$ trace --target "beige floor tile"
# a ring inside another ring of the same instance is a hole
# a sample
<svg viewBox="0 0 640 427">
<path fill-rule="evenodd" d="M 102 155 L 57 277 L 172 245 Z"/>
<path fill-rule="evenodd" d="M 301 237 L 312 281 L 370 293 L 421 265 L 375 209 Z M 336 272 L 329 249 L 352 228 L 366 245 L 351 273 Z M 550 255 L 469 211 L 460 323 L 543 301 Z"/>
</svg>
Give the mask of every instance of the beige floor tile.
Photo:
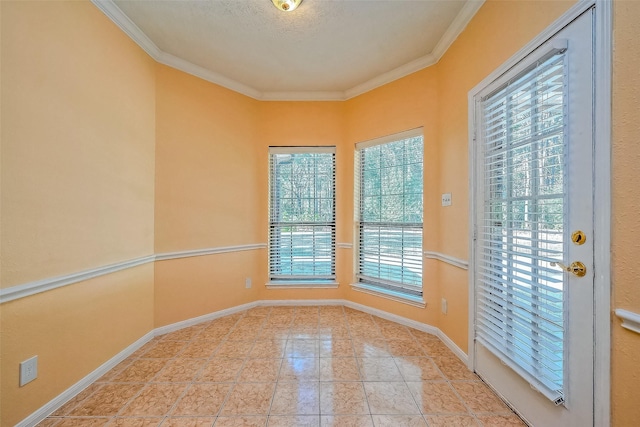
<svg viewBox="0 0 640 427">
<path fill-rule="evenodd" d="M 150 384 L 143 389 L 140 394 L 133 399 L 119 414 L 121 416 L 162 416 L 166 415 L 185 390 L 187 386 L 183 384 Z"/>
<path fill-rule="evenodd" d="M 310 381 L 312 380 L 319 381 L 319 358 L 284 358 L 280 371 L 279 377 L 279 381 Z"/>
<path fill-rule="evenodd" d="M 151 381 L 167 364 L 168 360 L 164 359 L 139 359 L 134 361 L 111 380 L 113 382 L 144 382 Z"/>
<path fill-rule="evenodd" d="M 319 355 L 322 359 L 322 357 L 354 357 L 355 353 L 351 339 L 330 339 L 328 340 L 319 340 Z"/>
<path fill-rule="evenodd" d="M 526 425 L 518 416 L 514 415 L 485 415 L 479 415 L 478 418 L 482 424 L 486 427 L 526 427 Z"/>
<path fill-rule="evenodd" d="M 414 415 L 374 415 L 372 416 L 375 427 L 427 427 L 427 423 L 425 421 L 422 416 Z"/>
<path fill-rule="evenodd" d="M 480 425 L 475 418 L 469 415 L 447 415 L 435 416 L 427 415 L 426 418 L 428 423 L 430 427 L 477 427 Z"/>
<path fill-rule="evenodd" d="M 200 371 L 207 363 L 206 359 L 175 358 L 170 362 L 153 378 L 153 382 L 191 382 Z"/>
<path fill-rule="evenodd" d="M 216 357 L 239 358 L 246 358 L 255 343 L 251 341 L 226 341 L 220 345 L 218 349 L 215 354 Z"/>
<path fill-rule="evenodd" d="M 291 328 L 289 334 L 289 339 L 320 339 L 319 330 L 318 326 L 297 326 L 294 324 Z"/>
<path fill-rule="evenodd" d="M 168 333 L 160 337 L 164 341 L 170 340 L 179 341 L 191 341 L 201 333 L 204 329 L 204 325 L 197 325 L 189 327 L 174 332 Z"/>
<path fill-rule="evenodd" d="M 234 382 L 244 364 L 244 360 L 240 359 L 233 359 L 215 356 L 203 368 L 196 380 L 198 382 Z"/>
<path fill-rule="evenodd" d="M 392 356 L 389 350 L 387 345 L 387 341 L 383 339 L 375 339 L 365 340 L 355 338 L 357 339 L 353 339 L 353 346 L 357 357 L 366 358 L 388 357 Z"/>
<path fill-rule="evenodd" d="M 275 382 L 278 378 L 280 367 L 282 363 L 282 359 L 248 359 L 241 371 L 237 381 L 240 382 Z"/>
<path fill-rule="evenodd" d="M 231 341 L 255 341 L 261 330 L 261 327 L 257 326 L 247 326 L 242 328 L 236 328 L 227 335 L 226 340 Z"/>
<path fill-rule="evenodd" d="M 452 384 L 455 389 L 469 408 L 469 409 L 475 413 L 489 412 L 494 413 L 504 413 L 511 414 L 510 410 L 501 399 L 482 382 L 454 382 Z"/>
<path fill-rule="evenodd" d="M 63 418 L 60 422 L 56 424 L 56 427 L 98 427 L 107 425 L 111 422 L 111 418 Z"/>
<path fill-rule="evenodd" d="M 206 340 L 204 338 L 200 338 L 200 339 L 189 343 L 180 355 L 180 357 L 187 358 L 204 358 L 206 359 L 212 356 L 218 348 L 220 344 L 218 341 Z"/>
<path fill-rule="evenodd" d="M 348 358 L 320 358 L 320 381 L 360 381 L 361 379 L 359 372 L 357 361 L 353 356 Z"/>
<path fill-rule="evenodd" d="M 454 413 L 467 413 L 467 410 L 463 403 L 458 397 L 448 382 L 408 382 L 407 384 L 419 407 L 422 413 L 429 414 Z"/>
<path fill-rule="evenodd" d="M 266 325 L 260 332 L 257 337 L 257 340 L 270 340 L 268 339 L 285 340 L 289 338 L 290 332 L 290 327 L 277 325 L 278 326 L 273 326 Z"/>
<path fill-rule="evenodd" d="M 310 358 L 319 357 L 319 341 L 314 339 L 289 339 L 286 345 L 285 350 L 285 357 L 306 358 Z"/>
<path fill-rule="evenodd" d="M 389 340 L 387 344 L 390 352 L 394 356 L 417 357 L 422 357 L 426 355 L 421 346 L 414 339 L 400 340 L 393 339 Z"/>
<path fill-rule="evenodd" d="M 158 358 L 169 359 L 174 357 L 178 355 L 186 346 L 186 342 L 180 341 L 167 341 L 163 340 L 154 347 L 144 354 L 144 358 Z"/>
<path fill-rule="evenodd" d="M 216 419 L 215 423 L 215 427 L 264 427 L 267 422 L 267 416 L 241 416 L 231 417 L 221 416 Z"/>
<path fill-rule="evenodd" d="M 74 409 L 70 413 L 71 416 L 114 416 L 125 406 L 127 402 L 143 389 L 144 384 L 106 384 L 86 399 Z"/>
<path fill-rule="evenodd" d="M 54 416 L 62 416 L 67 414 L 92 394 L 101 388 L 104 385 L 97 383 L 93 383 L 86 388 L 77 395 L 71 399 L 61 407 L 50 415 Z"/>
<path fill-rule="evenodd" d="M 221 326 L 217 326 L 209 327 L 203 330 L 199 336 L 200 339 L 209 340 L 220 341 L 226 338 L 230 331 L 230 327 Z"/>
<path fill-rule="evenodd" d="M 361 376 L 364 381 L 402 381 L 403 379 L 399 370 L 397 367 L 393 358 L 359 358 L 358 362 Z"/>
<path fill-rule="evenodd" d="M 369 414 L 369 409 L 365 395 L 363 386 L 361 382 L 320 382 L 320 413 L 323 415 L 328 415 L 347 414 L 351 415 L 360 414 Z"/>
<path fill-rule="evenodd" d="M 281 382 L 277 384 L 270 413 L 274 415 L 306 415 L 319 414 L 319 386 L 317 382 Z"/>
<path fill-rule="evenodd" d="M 137 360 L 137 357 L 130 356 L 121 362 L 97 380 L 96 379 L 96 383 L 109 382 L 125 369 L 131 365 L 133 361 Z"/>
<path fill-rule="evenodd" d="M 479 378 L 471 371 L 456 357 L 452 356 L 453 357 L 434 357 L 433 360 L 448 380 L 462 380 L 479 381 Z"/>
<path fill-rule="evenodd" d="M 164 419 L 159 417 L 154 417 L 150 418 L 144 417 L 133 417 L 129 418 L 114 418 L 108 426 L 111 427 L 157 427 L 162 423 Z M 162 425 L 166 425 L 166 423 Z"/>
<path fill-rule="evenodd" d="M 44 419 L 44 420 L 37 424 L 38 427 L 53 427 L 59 423 L 60 423 L 61 419 L 62 418 L 53 418 L 49 417 Z"/>
<path fill-rule="evenodd" d="M 332 326 L 320 325 L 318 329 L 318 338 L 323 340 L 328 339 L 350 339 L 350 333 L 349 329 L 345 326 Z"/>
<path fill-rule="evenodd" d="M 211 427 L 215 421 L 215 417 L 169 417 L 162 423 L 162 427 Z"/>
<path fill-rule="evenodd" d="M 351 324 L 349 328 L 351 336 L 355 339 L 364 339 L 368 340 L 373 339 L 382 339 L 384 338 L 377 327 L 373 325 L 371 326 L 351 326 Z"/>
<path fill-rule="evenodd" d="M 432 357 L 445 357 L 452 358 L 456 357 L 450 349 L 443 343 L 439 340 L 433 340 L 422 340 L 418 341 L 427 356 Z"/>
<path fill-rule="evenodd" d="M 435 364 L 430 358 L 422 357 L 402 357 L 394 359 L 405 381 L 419 381 L 444 380 L 444 378 Z"/>
<path fill-rule="evenodd" d="M 338 415 L 334 416 L 321 416 L 321 427 L 373 427 L 374 425 L 371 416 L 367 415 Z"/>
<path fill-rule="evenodd" d="M 267 415 L 270 407 L 275 387 L 275 383 L 238 383 L 232 390 L 228 399 L 222 409 L 220 415 L 226 416 L 231 415 Z"/>
<path fill-rule="evenodd" d="M 249 358 L 282 358 L 284 355 L 284 351 L 287 344 L 287 339 L 269 339 L 267 340 L 259 340 L 255 342 L 254 346 L 251 350 L 249 354 Z"/>
<path fill-rule="evenodd" d="M 382 336 L 386 339 L 393 340 L 413 340 L 413 336 L 412 336 L 407 328 L 403 326 L 390 322 L 384 325 L 379 325 L 380 332 Z"/>
<path fill-rule="evenodd" d="M 415 415 L 419 415 L 420 411 L 416 405 L 409 390 L 404 382 L 365 382 L 364 384 L 367 400 L 372 414 L 388 415 L 392 414 Z"/>
<path fill-rule="evenodd" d="M 227 383 L 216 383 L 214 384 L 204 383 L 202 384 L 194 384 L 189 387 L 184 395 L 175 406 L 171 413 L 172 416 L 214 416 L 218 414 L 228 394 L 231 389 L 232 385 Z"/>
<path fill-rule="evenodd" d="M 320 417 L 317 415 L 298 415 L 294 416 L 269 416 L 268 427 L 320 427 Z"/>
</svg>

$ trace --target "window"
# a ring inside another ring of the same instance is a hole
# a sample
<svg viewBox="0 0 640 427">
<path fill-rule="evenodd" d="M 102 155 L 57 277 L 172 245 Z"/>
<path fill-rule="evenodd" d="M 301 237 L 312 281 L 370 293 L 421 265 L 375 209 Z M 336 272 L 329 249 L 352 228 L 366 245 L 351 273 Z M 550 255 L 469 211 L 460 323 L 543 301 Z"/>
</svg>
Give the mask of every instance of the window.
<svg viewBox="0 0 640 427">
<path fill-rule="evenodd" d="M 357 272 L 358 288 L 422 302 L 422 257 L 423 207 L 423 140 L 421 128 L 356 145 L 356 182 L 357 204 L 356 208 L 357 256 Z"/>
<path fill-rule="evenodd" d="M 269 189 L 270 193 L 269 252 L 269 273 L 271 282 L 281 284 L 305 284 L 324 283 L 335 280 L 335 147 L 270 147 L 270 174 Z"/>
</svg>

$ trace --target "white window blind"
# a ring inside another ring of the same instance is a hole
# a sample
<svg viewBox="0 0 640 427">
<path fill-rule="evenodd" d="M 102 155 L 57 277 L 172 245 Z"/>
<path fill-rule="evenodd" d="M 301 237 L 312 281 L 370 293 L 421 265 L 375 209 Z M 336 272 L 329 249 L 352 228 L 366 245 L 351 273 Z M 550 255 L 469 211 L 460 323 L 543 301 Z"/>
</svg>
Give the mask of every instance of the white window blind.
<svg viewBox="0 0 640 427">
<path fill-rule="evenodd" d="M 269 273 L 271 281 L 294 281 L 335 280 L 335 147 L 270 147 L 270 165 L 269 186 L 270 190 L 269 257 Z"/>
<path fill-rule="evenodd" d="M 420 129 L 386 138 L 357 144 L 356 166 L 357 220 L 358 247 L 357 262 L 357 277 L 359 282 L 385 289 L 415 296 L 422 296 L 422 257 L 423 205 L 423 138 Z"/>
<path fill-rule="evenodd" d="M 550 266 L 550 262 L 561 261 L 564 248 L 565 153 L 566 91 L 565 54 L 553 52 L 481 100 L 480 108 L 482 156 L 481 176 L 484 181 L 483 212 L 479 222 L 476 334 L 476 339 L 553 401 L 562 402 L 564 392 L 564 278 L 562 272 Z"/>
</svg>

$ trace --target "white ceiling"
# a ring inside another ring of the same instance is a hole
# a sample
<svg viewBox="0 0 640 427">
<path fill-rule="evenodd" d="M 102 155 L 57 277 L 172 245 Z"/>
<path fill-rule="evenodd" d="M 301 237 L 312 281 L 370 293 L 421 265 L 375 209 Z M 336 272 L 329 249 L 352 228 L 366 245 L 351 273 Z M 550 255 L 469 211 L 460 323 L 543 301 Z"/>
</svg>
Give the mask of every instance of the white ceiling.
<svg viewBox="0 0 640 427">
<path fill-rule="evenodd" d="M 285 13 L 278 10 L 267 0 L 93 0 L 96 5 L 158 61 L 258 99 L 346 99 L 436 63 L 482 4 L 482 0 L 306 0 L 293 12 Z"/>
</svg>

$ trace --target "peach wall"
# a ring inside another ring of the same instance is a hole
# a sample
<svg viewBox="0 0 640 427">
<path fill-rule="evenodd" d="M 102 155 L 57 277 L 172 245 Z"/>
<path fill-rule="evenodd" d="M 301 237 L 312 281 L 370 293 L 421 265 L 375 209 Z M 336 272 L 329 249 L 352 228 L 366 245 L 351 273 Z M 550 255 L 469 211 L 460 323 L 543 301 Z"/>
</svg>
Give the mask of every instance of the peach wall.
<svg viewBox="0 0 640 427">
<path fill-rule="evenodd" d="M 1 13 L 1 110 L 3 122 L 0 137 L 2 153 L 0 267 L 3 288 L 153 254 L 155 110 L 155 63 L 90 2 L 0 2 Z M 101 365 L 153 328 L 153 266 L 146 265 L 2 304 L 0 328 L 2 426 L 12 426 Z M 34 355 L 39 355 L 39 378 L 19 389 L 18 385 L 18 363 Z"/>
<path fill-rule="evenodd" d="M 344 103 L 340 102 L 261 102 L 258 120 L 259 138 L 257 147 L 258 169 L 261 179 L 258 187 L 261 194 L 259 216 L 264 232 L 265 243 L 268 235 L 268 146 L 336 146 L 336 238 L 338 243 L 350 243 L 352 239 L 348 207 L 345 201 L 350 200 L 350 189 L 352 185 L 352 169 L 343 146 L 345 126 Z M 349 249 L 336 248 L 336 274 L 340 287 L 336 289 L 266 289 L 261 282 L 260 299 L 280 300 L 291 299 L 329 299 L 342 298 L 351 273 Z M 261 262 L 266 266 L 267 262 L 266 256 Z"/>
<path fill-rule="evenodd" d="M 261 174 L 258 152 L 260 141 L 257 131 L 258 115 L 258 102 L 242 95 L 163 65 L 158 64 L 156 86 L 156 182 L 155 205 L 155 253 L 262 243 L 266 243 L 266 226 L 263 222 L 264 203 L 261 185 L 267 178 Z M 156 327 L 188 319 L 256 300 L 258 290 L 266 280 L 266 249 L 156 262 L 155 315 Z M 253 284 L 251 289 L 245 289 L 245 278 L 250 278 Z"/>
<path fill-rule="evenodd" d="M 640 255 L 640 246 L 635 236 L 640 229 L 640 194 L 638 190 L 640 153 L 638 142 L 640 134 L 640 48 L 638 37 L 638 21 L 640 17 L 640 2 L 616 1 L 614 5 L 614 29 L 613 83 L 612 186 L 612 262 L 613 308 L 620 308 L 640 313 L 640 296 L 636 263 Z M 640 383 L 640 336 L 620 327 L 620 319 L 614 318 L 612 329 L 612 388 L 611 401 L 613 426 L 637 425 L 640 418 L 640 407 L 637 396 Z"/>
<path fill-rule="evenodd" d="M 153 250 L 154 133 L 155 113 L 154 63 L 143 51 L 89 2 L 6 2 L 2 1 L 2 110 L 4 125 L 2 129 L 2 288 L 151 254 Z"/>
<path fill-rule="evenodd" d="M 440 201 L 438 190 L 439 175 L 437 129 L 437 112 L 439 101 L 439 96 L 436 70 L 430 67 L 393 82 L 354 98 L 346 102 L 346 110 L 347 124 L 345 150 L 349 155 L 349 174 L 353 178 L 353 157 L 356 143 L 423 126 L 424 142 L 424 233 L 423 250 L 434 250 L 438 238 L 437 207 Z M 428 303 L 425 310 L 349 289 L 346 294 L 349 300 L 432 325 L 437 326 L 439 313 L 438 263 L 431 260 L 424 260 L 423 272 L 424 299 Z M 354 222 L 353 181 L 350 181 L 349 201 L 345 205 L 349 210 L 351 229 Z"/>
</svg>

